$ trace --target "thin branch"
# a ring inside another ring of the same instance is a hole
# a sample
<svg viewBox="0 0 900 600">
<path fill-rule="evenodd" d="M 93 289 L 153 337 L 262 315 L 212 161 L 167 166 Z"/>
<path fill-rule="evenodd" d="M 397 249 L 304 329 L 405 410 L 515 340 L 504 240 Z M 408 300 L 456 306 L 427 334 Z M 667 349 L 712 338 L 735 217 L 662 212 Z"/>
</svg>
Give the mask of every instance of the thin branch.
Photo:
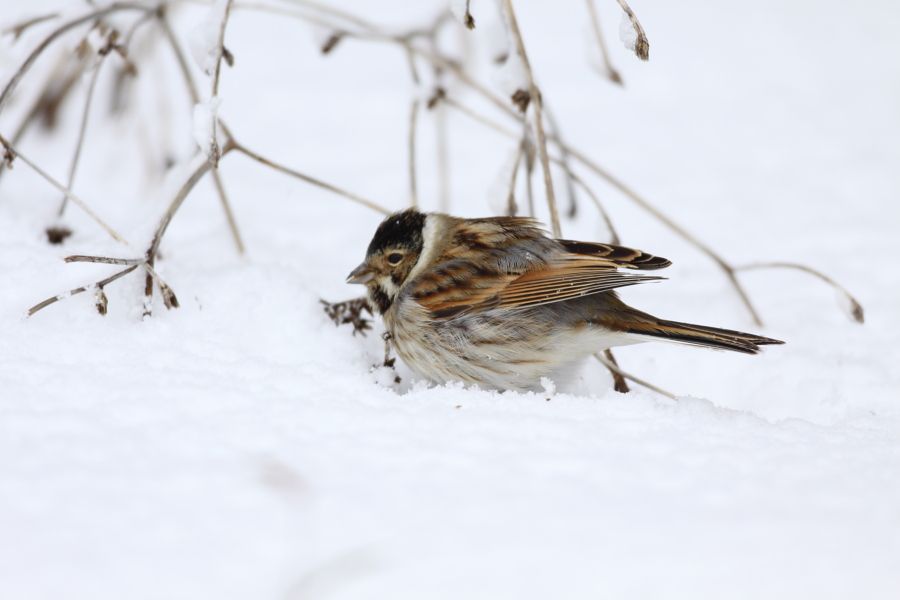
<svg viewBox="0 0 900 600">
<path fill-rule="evenodd" d="M 621 242 L 620 237 L 608 213 L 599 198 L 591 188 L 573 171 L 568 171 L 569 178 L 576 184 L 580 186 L 585 193 L 589 196 L 599 212 L 610 235 L 610 243 L 618 246 Z"/>
<path fill-rule="evenodd" d="M 439 203 L 439 209 L 443 212 L 449 211 L 450 195 L 450 164 L 448 146 L 448 133 L 446 113 L 446 109 L 443 105 L 439 103 L 434 110 L 434 117 L 436 142 Z"/>
<path fill-rule="evenodd" d="M 536 143 L 543 173 L 546 197 L 550 214 L 552 233 L 557 237 L 561 237 L 561 229 L 552 181 L 546 137 L 544 132 L 542 110 L 542 100 L 534 79 L 534 75 L 529 62 L 521 33 L 516 18 L 511 0 L 504 0 L 504 7 L 511 33 L 528 79 L 529 91 L 533 108 L 534 122 L 536 134 Z"/>
<path fill-rule="evenodd" d="M 567 214 L 568 218 L 574 218 L 577 214 L 577 196 L 574 183 L 572 177 L 572 170 L 570 164 L 569 152 L 565 148 L 560 148 L 560 159 L 562 162 L 565 179 L 567 195 L 569 202 Z M 551 137 L 562 140 L 561 131 L 552 111 L 549 108 L 549 106 L 545 106 L 545 112 L 550 129 Z"/>
<path fill-rule="evenodd" d="M 152 7 L 136 3 L 116 2 L 105 7 L 98 9 L 67 22 L 51 32 L 29 55 L 0 93 L 0 113 L 12 93 L 40 55 L 60 36 L 86 22 L 98 19 L 115 12 L 126 10 L 138 10 L 146 12 L 156 10 Z"/>
<path fill-rule="evenodd" d="M 410 205 L 414 208 L 418 207 L 417 179 L 416 174 L 416 135 L 418 115 L 420 103 L 418 98 L 414 98 L 411 103 L 410 107 L 408 137 L 408 164 L 410 199 Z"/>
<path fill-rule="evenodd" d="M 50 14 L 39 15 L 8 27 L 3 30 L 1 34 L 8 35 L 6 34 L 12 35 L 13 41 L 17 41 L 25 31 L 34 26 L 59 17 L 59 13 L 48 13 Z"/>
<path fill-rule="evenodd" d="M 124 269 L 107 278 L 86 286 L 75 288 L 66 293 L 51 297 L 31 307 L 27 312 L 27 316 L 31 317 L 37 312 L 57 302 L 78 294 L 94 289 L 102 290 L 105 286 L 137 269 L 141 265 L 135 264 Z"/>
<path fill-rule="evenodd" d="M 144 263 L 146 259 L 144 258 L 118 258 L 98 256 L 80 255 L 71 255 L 73 256 L 68 256 L 63 260 L 67 263 L 94 263 L 120 265 L 139 265 Z"/>
<path fill-rule="evenodd" d="M 633 50 L 638 58 L 644 61 L 649 60 L 649 41 L 638 19 L 633 11 L 625 0 L 617 0 L 620 6 L 626 14 L 635 32 L 636 36 L 635 46 Z"/>
<path fill-rule="evenodd" d="M 0 134 L 0 143 L 11 156 L 21 160 L 40 176 L 63 194 L 80 208 L 115 240 L 122 243 L 128 243 L 121 235 L 98 216 L 84 201 L 74 194 L 65 186 L 25 156 L 10 144 L 11 143 Z"/>
<path fill-rule="evenodd" d="M 821 272 L 805 265 L 791 262 L 758 262 L 734 267 L 734 271 L 738 272 L 755 270 L 776 269 L 788 269 L 797 270 L 808 274 L 824 282 L 841 295 L 847 302 L 850 308 L 849 312 L 852 319 L 858 323 L 864 323 L 864 310 L 860 302 L 844 287 L 828 276 Z"/>
<path fill-rule="evenodd" d="M 653 391 L 659 394 L 676 401 L 679 399 L 676 395 L 631 374 L 621 370 L 616 363 L 607 359 L 604 355 L 598 353 L 593 356 L 612 372 L 617 374 L 626 379 Z"/>
<path fill-rule="evenodd" d="M 524 155 L 524 148 L 521 142 L 516 147 L 516 153 L 513 162 L 507 196 L 507 216 L 516 216 L 518 209 L 515 198 L 515 192 L 517 185 L 517 178 Z"/>
<path fill-rule="evenodd" d="M 614 83 L 621 86 L 623 85 L 623 81 L 619 72 L 613 66 L 611 62 L 609 52 L 603 34 L 595 4 L 595 0 L 585 0 L 590 17 L 592 28 L 606 72 L 607 77 Z"/>
<path fill-rule="evenodd" d="M 160 221 L 155 231 L 150 245 L 146 254 L 148 262 L 152 265 L 156 257 L 162 239 L 173 217 L 180 207 L 191 191 L 207 172 L 211 169 L 212 165 L 208 160 L 204 160 L 188 177 L 184 184 L 182 184 Z M 223 150 L 223 154 L 227 152 L 230 148 L 227 144 Z"/>
<path fill-rule="evenodd" d="M 226 0 L 225 8 L 223 16 L 219 26 L 215 50 L 216 54 L 214 71 L 212 79 L 210 100 L 217 98 L 219 90 L 221 67 L 225 51 L 224 44 L 225 32 L 229 18 L 233 0 Z M 212 135 L 209 160 L 213 163 L 213 167 L 217 170 L 219 160 L 221 155 L 217 137 L 217 123 L 218 119 L 213 118 Z M 229 215 L 233 222 L 233 218 L 230 213 L 230 209 L 226 209 Z"/>
<path fill-rule="evenodd" d="M 608 369 L 613 379 L 613 386 L 614 390 L 620 393 L 630 393 L 630 388 L 620 369 L 617 361 L 610 348 L 602 351 L 602 356 L 606 358 L 616 369 L 607 368 Z"/>
<path fill-rule="evenodd" d="M 234 150 L 262 164 L 282 173 L 296 178 L 341 196 L 359 204 L 386 215 L 391 214 L 391 211 L 379 204 L 348 191 L 275 162 L 251 150 L 245 146 L 232 140 Z"/>
<path fill-rule="evenodd" d="M 74 152 L 69 167 L 66 189 L 71 191 L 73 187 L 74 181 L 81 155 L 88 124 L 90 109 L 99 75 L 105 60 L 106 54 L 100 56 L 100 58 L 91 76 L 88 86 L 82 112 L 79 129 Z M 58 216 L 62 217 L 65 211 L 68 201 L 68 197 L 64 195 L 58 211 Z"/>
<path fill-rule="evenodd" d="M 187 59 L 168 21 L 167 16 L 164 11 L 160 13 L 158 21 L 167 42 L 174 56 L 193 107 L 200 102 L 200 95 L 190 70 Z M 246 250 L 220 174 L 217 169 L 212 172 L 213 183 L 228 224 L 234 242 L 239 254 L 243 254 Z M 216 126 L 222 126 L 221 122 L 216 118 Z"/>
</svg>

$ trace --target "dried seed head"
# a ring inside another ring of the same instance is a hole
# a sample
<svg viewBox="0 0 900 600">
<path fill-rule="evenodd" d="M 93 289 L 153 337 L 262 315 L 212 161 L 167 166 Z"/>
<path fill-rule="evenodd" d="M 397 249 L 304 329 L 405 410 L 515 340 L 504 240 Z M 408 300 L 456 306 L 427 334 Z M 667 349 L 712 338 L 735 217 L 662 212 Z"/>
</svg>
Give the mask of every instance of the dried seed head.
<svg viewBox="0 0 900 600">
<path fill-rule="evenodd" d="M 108 299 L 105 293 L 102 288 L 97 288 L 95 295 L 95 305 L 97 312 L 101 315 L 105 316 L 108 311 Z"/>
<path fill-rule="evenodd" d="M 160 291 L 165 307 L 168 309 L 178 308 L 179 304 L 178 300 L 175 294 L 171 288 L 167 284 L 161 283 L 159 284 Z"/>
<path fill-rule="evenodd" d="M 49 243 L 55 245 L 61 245 L 66 239 L 72 235 L 72 230 L 63 226 L 54 226 L 46 228 L 45 232 Z"/>
<path fill-rule="evenodd" d="M 523 89 L 519 89 L 510 97 L 513 103 L 522 113 L 526 112 L 531 100 L 531 96 L 529 92 Z"/>
<path fill-rule="evenodd" d="M 466 27 L 470 30 L 475 30 L 475 20 L 471 13 L 467 9 L 464 15 L 464 23 Z"/>
</svg>

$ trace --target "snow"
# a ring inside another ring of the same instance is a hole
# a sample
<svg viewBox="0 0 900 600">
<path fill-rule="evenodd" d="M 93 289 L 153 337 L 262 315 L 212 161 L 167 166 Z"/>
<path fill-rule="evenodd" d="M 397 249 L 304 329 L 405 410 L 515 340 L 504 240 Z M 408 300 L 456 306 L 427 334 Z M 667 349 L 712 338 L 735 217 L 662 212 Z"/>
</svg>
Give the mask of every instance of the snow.
<svg viewBox="0 0 900 600">
<path fill-rule="evenodd" d="M 799 272 L 775 271 L 741 275 L 767 324 L 755 328 L 715 265 L 611 189 L 589 177 L 628 244 L 673 259 L 666 283 L 625 292 L 628 302 L 665 317 L 762 332 L 789 342 L 754 358 L 656 343 L 617 350 L 621 367 L 679 395 L 677 403 L 641 389 L 617 395 L 599 364 L 587 363 L 576 380 L 547 382 L 545 393 L 499 393 L 419 382 L 401 364 L 399 387 L 385 368 L 379 327 L 364 339 L 327 321 L 318 299 L 343 300 L 359 293 L 342 279 L 358 263 L 381 216 L 230 153 L 219 164 L 248 252 L 237 256 L 212 185 L 204 180 L 187 200 L 166 234 L 157 271 L 177 292 L 182 308 L 166 311 L 157 295 L 152 318 L 141 319 L 143 277 L 134 274 L 106 287 L 109 315 L 96 314 L 93 292 L 72 296 L 25 320 L 22 312 L 39 301 L 115 272 L 110 266 L 61 262 L 69 254 L 139 255 L 171 198 L 197 160 L 190 103 L 164 48 L 140 81 L 141 119 L 104 117 L 110 82 L 102 76 L 75 192 L 132 243 L 119 246 L 72 205 L 63 221 L 75 232 L 62 246 L 48 246 L 42 230 L 54 220 L 60 196 L 19 162 L 0 181 L 0 598 L 43 599 L 496 598 L 896 598 L 900 587 L 900 270 L 895 268 L 900 220 L 900 43 L 896 2 L 872 1 L 866 7 L 809 1 L 689 2 L 634 6 L 652 39 L 654 60 L 642 64 L 615 47 L 611 56 L 627 87 L 612 86 L 582 61 L 583 40 L 572 32 L 584 15 L 552 3 L 517 3 L 517 15 L 543 95 L 568 139 L 735 263 L 783 259 L 811 264 L 847 286 L 865 305 L 867 324 L 852 323 L 827 287 Z M 220 87 L 229 126 L 242 143 L 278 161 L 398 209 L 407 195 L 406 133 L 411 87 L 404 58 L 396 48 L 346 40 L 325 58 L 305 41 L 300 23 L 238 9 L 228 27 L 228 46 L 239 59 Z M 453 212 L 470 217 L 489 213 L 488 194 L 516 144 L 448 109 Z M 66 172 L 87 81 L 81 81 L 56 133 L 34 130 L 20 146 L 58 179 Z M 354 1 L 340 5 L 397 30 L 433 19 L 438 4 Z M 421 202 L 434 208 L 437 194 L 431 114 L 422 111 L 418 147 Z M 603 222 L 584 197 L 577 220 L 563 220 L 565 236 L 602 240 Z M 44 77 L 54 61 L 41 62 L 0 117 L 4 137 L 27 107 L 25 86 Z M 172 16 L 182 38 L 209 8 L 188 5 Z M 153 181 L 144 172 L 170 154 L 177 166 Z M 17 58 L 40 38 L 31 31 L 8 52 Z M 481 82 L 491 80 L 489 57 L 476 51 Z M 470 94 L 460 100 L 502 120 Z M 485 35 L 480 24 L 467 35 L 477 47 Z M 0 82 L 8 80 L 15 63 L 3 62 Z M 158 95 L 170 106 L 160 119 Z"/>
<path fill-rule="evenodd" d="M 213 76 L 219 56 L 219 34 L 222 22 L 225 18 L 230 0 L 214 0 L 206 10 L 205 16 L 195 27 L 188 38 L 189 46 L 194 61 L 207 76 Z"/>
<path fill-rule="evenodd" d="M 221 101 L 221 97 L 213 97 L 206 101 L 197 103 L 193 109 L 192 133 L 194 140 L 204 155 L 209 156 L 213 154 L 214 131 L 219 108 Z"/>
<path fill-rule="evenodd" d="M 638 37 L 638 33 L 627 13 L 622 12 L 619 27 L 619 37 L 625 48 L 631 51 L 635 51 Z"/>
</svg>

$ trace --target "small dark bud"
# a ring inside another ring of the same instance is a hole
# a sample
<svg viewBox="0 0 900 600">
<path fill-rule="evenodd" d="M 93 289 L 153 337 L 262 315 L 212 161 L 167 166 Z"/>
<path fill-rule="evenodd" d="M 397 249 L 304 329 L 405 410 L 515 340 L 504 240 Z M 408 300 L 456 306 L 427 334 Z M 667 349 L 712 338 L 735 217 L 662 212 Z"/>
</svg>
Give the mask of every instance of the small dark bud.
<svg viewBox="0 0 900 600">
<path fill-rule="evenodd" d="M 67 238 L 71 236 L 73 232 L 69 228 L 62 226 L 53 226 L 47 228 L 45 231 L 49 243 L 53 245 L 61 245 Z"/>
<path fill-rule="evenodd" d="M 519 89 L 510 97 L 513 103 L 522 113 L 526 112 L 531 100 L 531 96 L 529 92 L 523 89 Z"/>
<path fill-rule="evenodd" d="M 475 30 L 475 20 L 471 13 L 467 10 L 464 16 L 464 23 L 466 27 L 470 30 Z"/>
<path fill-rule="evenodd" d="M 321 47 L 321 53 L 326 55 L 330 53 L 341 41 L 344 37 L 342 33 L 336 32 L 329 36 L 329 37 Z"/>
<path fill-rule="evenodd" d="M 426 104 L 426 109 L 431 110 L 441 101 L 446 98 L 446 90 L 441 86 L 437 86 L 432 94 L 429 98 Z"/>
<path fill-rule="evenodd" d="M 234 67 L 234 56 L 231 51 L 227 48 L 223 46 L 222 51 L 222 57 L 226 64 L 230 67 Z"/>
</svg>

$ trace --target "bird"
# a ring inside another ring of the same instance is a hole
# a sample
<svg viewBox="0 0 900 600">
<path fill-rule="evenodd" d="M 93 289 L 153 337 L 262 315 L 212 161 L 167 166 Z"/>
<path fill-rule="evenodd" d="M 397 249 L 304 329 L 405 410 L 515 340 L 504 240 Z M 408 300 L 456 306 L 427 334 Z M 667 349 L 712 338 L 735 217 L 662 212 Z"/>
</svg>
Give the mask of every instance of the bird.
<svg viewBox="0 0 900 600">
<path fill-rule="evenodd" d="M 662 340 L 756 355 L 764 345 L 784 343 L 779 340 L 733 330 L 661 319 L 624 304 L 615 290 L 664 278 L 646 273 L 670 266 L 670 260 L 638 250 L 613 244 L 554 239 L 534 218 L 511 216 L 464 218 L 409 209 L 389 215 L 380 223 L 366 251 L 365 260 L 350 273 L 346 282 L 365 285 L 370 306 L 382 317 L 388 337 L 400 358 L 419 376 L 438 384 L 457 381 L 487 389 L 526 391 L 540 389 L 542 377 L 557 381 L 570 376 L 586 357 L 610 348 L 653 340 Z"/>
</svg>

